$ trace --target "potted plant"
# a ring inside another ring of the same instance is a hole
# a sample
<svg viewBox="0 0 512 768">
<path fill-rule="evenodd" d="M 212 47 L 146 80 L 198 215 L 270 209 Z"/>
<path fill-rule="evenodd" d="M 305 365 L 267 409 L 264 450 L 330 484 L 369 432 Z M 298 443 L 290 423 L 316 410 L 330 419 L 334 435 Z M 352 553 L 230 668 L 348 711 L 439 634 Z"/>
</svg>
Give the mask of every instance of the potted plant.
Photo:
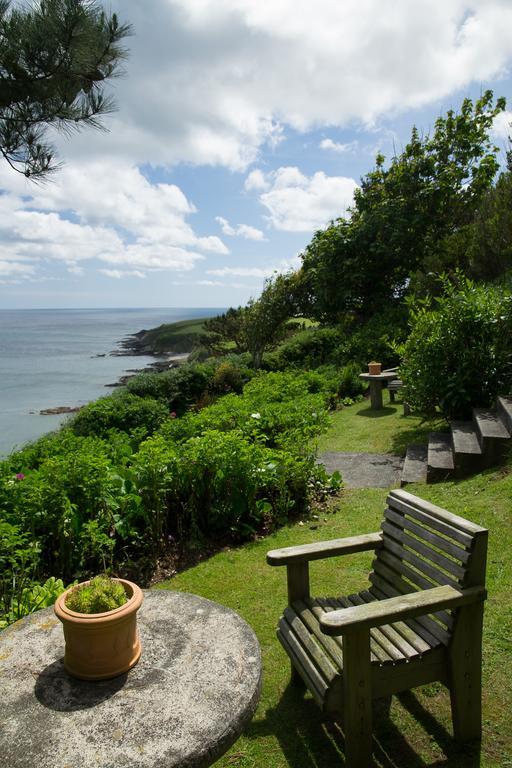
<svg viewBox="0 0 512 768">
<path fill-rule="evenodd" d="M 67 671 L 75 677 L 88 680 L 100 680 L 118 676 L 132 668 L 137 662 L 141 653 L 141 645 L 136 623 L 136 614 L 144 599 L 141 589 L 130 581 L 102 576 L 98 576 L 93 579 L 71 587 L 59 596 L 55 603 L 54 612 L 63 625 L 65 644 L 64 664 Z"/>
<path fill-rule="evenodd" d="M 380 375 L 381 373 L 381 369 L 382 367 L 380 362 L 377 362 L 373 361 L 368 363 L 368 371 L 370 375 Z"/>
</svg>

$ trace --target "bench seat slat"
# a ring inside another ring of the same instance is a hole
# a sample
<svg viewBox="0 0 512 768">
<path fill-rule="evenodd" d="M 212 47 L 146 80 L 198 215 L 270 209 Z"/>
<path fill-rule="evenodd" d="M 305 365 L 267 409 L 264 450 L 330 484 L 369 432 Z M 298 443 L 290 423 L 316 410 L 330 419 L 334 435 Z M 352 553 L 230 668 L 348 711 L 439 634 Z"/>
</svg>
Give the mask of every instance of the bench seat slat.
<svg viewBox="0 0 512 768">
<path fill-rule="evenodd" d="M 398 651 L 401 659 L 408 660 L 418 656 L 418 652 L 415 647 L 410 644 L 396 629 L 394 624 L 383 625 L 379 628 L 381 633 L 391 645 L 395 647 Z M 360 605 L 375 602 L 375 599 L 367 592 L 349 596 L 350 602 L 354 605 Z"/>
<path fill-rule="evenodd" d="M 418 635 L 430 649 L 434 649 L 442 644 L 438 637 L 434 636 L 429 630 L 422 619 L 429 617 L 419 617 L 407 620 L 406 625 L 412 629 L 412 631 Z M 376 598 L 380 600 L 392 597 L 397 596 L 397 591 L 390 587 L 389 590 L 384 591 L 384 590 L 372 585 L 369 590 Z"/>
<path fill-rule="evenodd" d="M 281 624 L 281 629 L 284 621 L 286 621 L 302 645 L 322 674 L 328 685 L 336 675 L 337 671 L 330 660 L 322 649 L 318 645 L 314 638 L 302 621 L 292 608 L 288 606 L 285 610 Z"/>
<path fill-rule="evenodd" d="M 407 620 L 407 624 L 414 627 L 412 622 L 416 622 L 425 628 L 436 640 L 444 645 L 448 645 L 451 635 L 442 625 L 433 619 L 431 615 L 426 615 L 417 617 L 413 620 Z M 404 593 L 403 589 L 397 589 L 393 583 L 378 574 L 371 574 L 370 578 L 372 585 L 383 592 L 386 597 L 394 597 Z M 374 592 L 373 588 L 369 591 Z"/>
<path fill-rule="evenodd" d="M 277 637 L 283 646 L 306 683 L 313 696 L 322 709 L 328 687 L 323 679 L 320 675 L 299 643 L 291 630 L 279 627 L 277 631 Z"/>
<path fill-rule="evenodd" d="M 386 637 L 381 630 L 383 628 L 372 628 L 370 631 L 370 647 L 376 655 L 382 654 L 384 657 L 381 663 L 394 663 L 404 660 L 404 656 Z M 342 597 L 332 600 L 332 604 L 335 609 L 352 607 L 357 604 L 347 597 Z"/>
<path fill-rule="evenodd" d="M 326 635 L 321 631 L 319 623 L 319 616 L 323 613 L 322 609 L 317 606 L 318 615 L 316 615 L 311 604 L 311 598 L 306 601 L 295 601 L 292 606 L 310 632 L 314 635 L 316 640 L 322 647 L 329 656 L 332 662 L 336 667 L 341 669 L 343 665 L 342 647 L 335 642 L 335 638 Z"/>
<path fill-rule="evenodd" d="M 433 646 L 403 621 L 393 622 L 391 626 L 414 648 L 417 653 L 421 655 L 429 651 Z M 369 590 L 365 590 L 360 593 L 366 602 L 374 601 L 379 599 L 378 595 L 372 594 Z M 433 637 L 434 645 L 437 643 Z"/>
</svg>

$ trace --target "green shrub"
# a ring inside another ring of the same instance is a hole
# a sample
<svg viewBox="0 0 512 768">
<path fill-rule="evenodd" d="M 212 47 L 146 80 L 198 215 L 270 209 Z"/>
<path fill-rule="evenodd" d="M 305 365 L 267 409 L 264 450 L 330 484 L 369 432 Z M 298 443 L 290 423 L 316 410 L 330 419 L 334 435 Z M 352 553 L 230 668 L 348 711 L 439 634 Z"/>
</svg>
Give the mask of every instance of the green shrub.
<svg viewBox="0 0 512 768">
<path fill-rule="evenodd" d="M 338 350 L 343 340 L 343 335 L 341 330 L 337 328 L 310 328 L 297 333 L 283 343 L 273 352 L 267 354 L 264 358 L 265 367 L 275 370 L 282 370 L 289 367 L 306 368 L 315 368 L 332 362 L 336 359 Z"/>
<path fill-rule="evenodd" d="M 84 407 L 72 420 L 70 426 L 74 433 L 79 436 L 86 436 L 107 437 L 111 429 L 127 432 L 137 429 L 142 429 L 145 435 L 151 435 L 168 416 L 168 410 L 164 404 L 154 399 L 147 397 L 140 397 L 129 393 L 121 392 L 100 399 Z"/>
<path fill-rule="evenodd" d="M 249 377 L 244 377 L 241 369 L 228 362 L 222 362 L 216 369 L 210 384 L 210 390 L 217 394 L 225 394 L 231 392 L 240 393 Z"/>
<path fill-rule="evenodd" d="M 351 362 L 344 366 L 341 371 L 339 378 L 338 395 L 340 399 L 345 398 L 355 398 L 363 393 L 365 388 L 364 382 L 358 377 L 361 372 L 361 366 L 355 362 Z"/>
<path fill-rule="evenodd" d="M 308 483 L 314 471 L 314 455 L 307 451 L 303 454 L 271 449 L 252 441 L 237 429 L 226 432 L 209 430 L 188 439 L 179 446 L 173 446 L 161 435 L 155 436 L 144 443 L 134 462 L 134 470 L 149 529 L 161 544 L 168 535 L 175 535 L 183 541 L 185 537 L 214 539 L 230 536 L 240 539 L 245 538 L 259 528 L 265 518 L 269 524 L 284 523 L 291 510 L 301 511 L 307 503 L 309 491 Z"/>
<path fill-rule="evenodd" d="M 400 374 L 407 392 L 407 400 L 415 410 L 431 413 L 438 409 L 447 418 L 469 418 L 472 406 L 490 406 L 498 394 L 508 392 L 512 381 L 512 294 L 491 286 L 477 286 L 468 279 L 460 277 L 457 285 L 443 279 L 444 294 L 435 300 L 433 307 L 423 303 L 415 304 L 411 314 L 411 333 L 403 348 L 403 360 L 400 366 Z"/>
<path fill-rule="evenodd" d="M 159 373 L 142 373 L 128 380 L 127 389 L 130 394 L 145 398 L 153 398 L 166 404 L 169 411 L 181 414 L 198 400 L 208 388 L 214 375 L 215 369 L 214 364 L 197 364 L 193 365 L 182 365 L 167 371 Z"/>
</svg>

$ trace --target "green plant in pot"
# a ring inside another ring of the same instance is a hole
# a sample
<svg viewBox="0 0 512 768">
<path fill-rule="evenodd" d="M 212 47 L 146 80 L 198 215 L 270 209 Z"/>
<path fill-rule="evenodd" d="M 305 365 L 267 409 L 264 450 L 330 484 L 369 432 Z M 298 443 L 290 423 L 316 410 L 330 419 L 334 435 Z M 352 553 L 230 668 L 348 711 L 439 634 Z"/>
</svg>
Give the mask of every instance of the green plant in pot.
<svg viewBox="0 0 512 768">
<path fill-rule="evenodd" d="M 136 664 L 141 655 L 141 646 L 136 623 L 136 614 L 143 601 L 142 592 L 138 586 L 126 580 L 111 578 L 107 576 L 98 576 L 91 580 L 70 588 L 57 599 L 54 609 L 57 616 L 63 624 L 66 645 L 65 650 L 64 665 L 69 673 L 81 679 L 98 680 L 115 677 L 126 672 Z"/>
</svg>

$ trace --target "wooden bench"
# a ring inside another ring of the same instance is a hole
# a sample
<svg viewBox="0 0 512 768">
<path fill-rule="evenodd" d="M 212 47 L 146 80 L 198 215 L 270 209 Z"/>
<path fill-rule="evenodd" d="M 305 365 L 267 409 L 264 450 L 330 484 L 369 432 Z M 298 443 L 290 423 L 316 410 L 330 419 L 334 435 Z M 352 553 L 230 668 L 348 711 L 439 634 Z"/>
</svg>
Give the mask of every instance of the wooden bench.
<svg viewBox="0 0 512 768">
<path fill-rule="evenodd" d="M 390 402 L 395 403 L 395 397 L 396 393 L 400 391 L 403 387 L 403 383 L 400 379 L 396 379 L 389 382 L 387 389 L 388 388 L 390 398 Z"/>
<path fill-rule="evenodd" d="M 462 741 L 479 738 L 481 734 L 481 649 L 487 542 L 487 530 L 402 490 L 390 491 L 380 532 L 272 551 L 266 555 L 269 565 L 287 565 L 289 604 L 279 622 L 277 635 L 292 663 L 292 680 L 306 684 L 325 714 L 341 721 L 345 734 L 346 765 L 352 768 L 367 768 L 371 760 L 372 700 L 435 681 L 443 682 L 450 690 L 454 737 Z M 349 596 L 310 597 L 308 561 L 358 552 L 376 550 L 367 588 Z"/>
</svg>

